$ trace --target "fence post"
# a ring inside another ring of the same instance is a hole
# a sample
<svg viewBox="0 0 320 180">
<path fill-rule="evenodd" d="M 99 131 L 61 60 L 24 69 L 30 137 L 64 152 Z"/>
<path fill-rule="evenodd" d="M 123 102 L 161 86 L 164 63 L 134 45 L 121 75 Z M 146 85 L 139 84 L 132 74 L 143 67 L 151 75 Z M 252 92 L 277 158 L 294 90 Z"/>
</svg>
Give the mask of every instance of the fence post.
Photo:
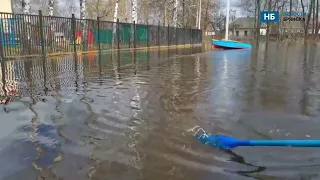
<svg viewBox="0 0 320 180">
<path fill-rule="evenodd" d="M 44 57 L 46 56 L 45 47 L 44 37 L 43 30 L 43 15 L 41 10 L 39 10 L 39 18 L 40 34 L 41 50 L 41 52 Z"/>
<path fill-rule="evenodd" d="M 178 38 L 178 29 L 179 28 L 175 27 L 175 31 L 176 41 L 176 46 L 178 46 L 178 41 L 179 43 Z"/>
<path fill-rule="evenodd" d="M 134 27 L 133 31 L 133 35 L 134 37 L 133 36 L 134 45 L 134 49 L 136 49 L 136 23 L 137 22 L 133 21 L 133 29 Z"/>
<path fill-rule="evenodd" d="M 4 34 L 3 29 L 4 28 L 0 27 L 0 57 L 3 62 L 4 60 L 4 53 L 3 48 L 4 40 L 3 42 L 2 38 Z"/>
<path fill-rule="evenodd" d="M 100 39 L 101 41 L 100 32 L 100 18 L 98 15 L 97 20 L 97 27 L 98 31 L 97 29 L 98 33 L 98 50 L 100 54 L 101 51 L 101 44 Z"/>
<path fill-rule="evenodd" d="M 73 52 L 76 53 L 77 51 L 76 45 L 77 47 L 76 42 L 76 21 L 75 16 L 76 15 L 72 14 L 72 18 L 71 21 L 72 25 L 73 39 Z"/>
<path fill-rule="evenodd" d="M 168 42 L 168 48 L 170 45 L 170 32 L 169 28 L 170 28 L 168 23 L 167 30 L 167 32 L 168 36 L 167 34 Z"/>
<path fill-rule="evenodd" d="M 7 81 L 6 74 L 6 65 L 4 61 L 4 58 L 1 62 L 1 73 L 2 79 L 1 77 L 2 81 L 1 80 L 2 84 L 2 89 L 4 93 L 5 97 L 7 95 L 6 84 L 6 79 Z"/>
<path fill-rule="evenodd" d="M 132 26 L 134 26 L 130 23 L 129 22 L 130 28 L 130 33 L 128 41 L 129 41 L 128 44 L 129 49 L 131 49 L 132 37 Z"/>
<path fill-rule="evenodd" d="M 149 25 L 147 21 L 147 34 L 146 32 L 147 40 L 147 46 L 149 49 Z"/>
<path fill-rule="evenodd" d="M 191 29 L 191 45 L 192 47 L 194 42 L 193 37 L 193 29 Z"/>
<path fill-rule="evenodd" d="M 187 33 L 186 32 L 187 29 L 184 25 L 184 35 L 183 42 L 184 46 L 185 46 L 187 42 L 187 38 L 186 37 Z"/>
<path fill-rule="evenodd" d="M 189 41 L 191 47 L 192 45 L 192 28 L 190 28 L 189 37 L 190 35 L 190 43 Z"/>
<path fill-rule="evenodd" d="M 117 31 L 117 49 L 120 50 L 120 38 L 119 25 L 119 19 L 117 19 L 117 25 L 116 23 Z"/>
<path fill-rule="evenodd" d="M 158 22 L 157 33 L 157 43 L 160 48 L 160 21 Z"/>
</svg>

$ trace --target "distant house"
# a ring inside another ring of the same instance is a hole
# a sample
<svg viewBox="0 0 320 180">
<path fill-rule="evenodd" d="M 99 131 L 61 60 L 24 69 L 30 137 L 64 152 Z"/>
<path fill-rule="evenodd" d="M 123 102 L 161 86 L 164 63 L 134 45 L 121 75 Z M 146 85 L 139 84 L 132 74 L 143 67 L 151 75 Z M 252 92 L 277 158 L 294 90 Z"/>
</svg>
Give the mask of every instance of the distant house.
<svg viewBox="0 0 320 180">
<path fill-rule="evenodd" d="M 229 32 L 230 36 L 239 37 L 243 37 L 252 36 L 255 29 L 254 25 L 255 23 L 255 18 L 253 17 L 240 17 L 242 18 L 238 18 L 229 24 Z M 280 29 L 283 34 L 290 33 L 295 33 L 300 34 L 304 33 L 304 23 L 306 22 L 300 21 L 282 21 L 280 24 L 281 24 L 281 28 Z M 274 34 L 274 35 L 278 34 L 279 29 L 279 23 L 271 23 L 270 26 L 270 34 Z M 265 23 L 261 23 L 260 31 L 260 35 L 266 35 L 266 32 L 267 26 Z M 311 18 L 310 22 L 308 34 L 312 34 L 312 20 Z M 320 31 L 317 33 L 320 34 Z"/>
<path fill-rule="evenodd" d="M 232 36 L 238 37 L 242 37 L 253 36 L 253 34 L 255 30 L 255 18 L 253 17 L 242 17 L 238 18 L 229 24 L 229 34 Z M 260 35 L 266 35 L 266 24 L 262 23 L 261 22 L 260 31 Z"/>
<path fill-rule="evenodd" d="M 283 21 L 281 25 L 282 33 L 286 34 L 287 33 L 304 33 L 304 28 L 305 22 L 301 21 L 285 21 L 284 23 Z M 308 34 L 312 34 L 312 18 L 309 23 L 309 27 Z M 271 29 L 273 30 L 271 31 L 273 34 L 277 34 L 278 33 L 277 26 Z M 319 30 L 318 35 L 320 32 Z M 316 24 L 316 22 L 313 23 Z"/>
<path fill-rule="evenodd" d="M 255 27 L 255 18 L 253 17 L 241 17 L 236 19 L 229 24 L 229 36 L 238 37 L 242 38 L 249 37 L 254 35 Z M 279 30 L 283 34 L 289 34 L 287 33 L 296 34 L 303 34 L 304 32 L 304 23 L 306 22 L 300 21 L 283 21 L 279 23 L 271 23 L 270 26 L 270 34 L 275 35 L 279 34 Z M 261 23 L 260 30 L 260 35 L 266 35 L 267 26 L 265 23 Z M 312 34 L 312 22 L 313 20 L 311 18 L 309 26 L 308 34 Z M 279 25 L 282 27 L 279 29 Z M 320 29 L 318 33 L 319 35 L 320 33 Z M 223 30 L 224 34 L 225 30 Z M 315 21 L 314 24 L 316 24 Z M 319 23 L 320 25 L 320 20 Z"/>
<path fill-rule="evenodd" d="M 304 22 L 298 21 L 294 21 L 288 22 L 290 21 L 285 21 L 284 23 L 283 21 L 281 25 L 282 33 L 303 33 L 304 31 Z M 277 31 L 276 32 L 277 34 Z"/>
</svg>

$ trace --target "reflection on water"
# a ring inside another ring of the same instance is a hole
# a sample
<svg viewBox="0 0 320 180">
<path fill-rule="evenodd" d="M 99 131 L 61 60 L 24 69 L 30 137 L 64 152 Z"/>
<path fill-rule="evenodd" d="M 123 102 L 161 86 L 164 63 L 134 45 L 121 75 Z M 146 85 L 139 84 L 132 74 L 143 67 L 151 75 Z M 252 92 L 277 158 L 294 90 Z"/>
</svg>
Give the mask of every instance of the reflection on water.
<svg viewBox="0 0 320 180">
<path fill-rule="evenodd" d="M 206 132 L 221 133 L 241 138 L 271 139 L 308 138 L 319 138 L 318 118 L 320 110 L 319 77 L 318 47 L 314 46 L 307 47 L 271 43 L 267 46 L 261 44 L 257 52 L 244 50 L 202 52 L 202 48 L 173 49 L 168 51 L 131 51 L 120 53 L 79 56 L 69 56 L 53 59 L 39 59 L 3 62 L 1 65 L 0 112 L 2 124 L 0 128 L 0 162 L 2 166 L 0 170 L 0 179 L 66 179 L 70 180 L 95 179 L 224 179 L 251 179 L 317 178 L 319 174 L 319 153 L 316 149 L 288 148 L 239 148 L 233 151 L 219 151 L 198 143 L 188 129 L 197 126 L 204 128 Z"/>
</svg>

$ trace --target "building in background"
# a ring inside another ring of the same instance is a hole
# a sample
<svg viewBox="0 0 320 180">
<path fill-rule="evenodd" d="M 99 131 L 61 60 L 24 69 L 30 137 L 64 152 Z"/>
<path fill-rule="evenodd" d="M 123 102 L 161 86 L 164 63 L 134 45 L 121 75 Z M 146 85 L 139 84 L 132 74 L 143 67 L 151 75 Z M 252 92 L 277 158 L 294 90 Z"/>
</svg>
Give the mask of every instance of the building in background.
<svg viewBox="0 0 320 180">
<path fill-rule="evenodd" d="M 254 35 L 255 27 L 254 22 L 255 24 L 255 18 L 253 17 L 241 17 L 234 20 L 234 21 L 230 23 L 229 28 L 230 33 L 229 34 L 234 37 L 251 37 Z M 265 23 L 261 23 L 260 31 L 260 35 L 266 35 L 266 27 L 267 27 Z"/>
<path fill-rule="evenodd" d="M 0 12 L 11 13 L 12 13 L 12 5 L 11 0 L 1 0 Z"/>
</svg>

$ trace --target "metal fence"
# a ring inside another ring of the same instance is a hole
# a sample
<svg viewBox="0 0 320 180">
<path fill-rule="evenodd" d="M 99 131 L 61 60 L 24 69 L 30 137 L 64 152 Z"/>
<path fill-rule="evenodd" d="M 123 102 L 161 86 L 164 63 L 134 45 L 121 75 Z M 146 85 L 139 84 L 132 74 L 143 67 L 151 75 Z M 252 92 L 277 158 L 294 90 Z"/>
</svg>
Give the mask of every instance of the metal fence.
<svg viewBox="0 0 320 180">
<path fill-rule="evenodd" d="M 202 31 L 198 29 L 177 28 L 173 27 L 156 25 L 147 25 L 131 23 L 114 22 L 97 20 L 87 19 L 83 20 L 75 18 L 73 14 L 71 18 L 48 16 L 43 16 L 41 10 L 38 15 L 28 15 L 22 14 L 0 13 L 0 57 L 4 58 L 22 56 L 42 55 L 56 53 L 61 53 L 83 51 L 102 50 L 147 47 L 192 44 L 198 44 L 202 42 Z"/>
</svg>

